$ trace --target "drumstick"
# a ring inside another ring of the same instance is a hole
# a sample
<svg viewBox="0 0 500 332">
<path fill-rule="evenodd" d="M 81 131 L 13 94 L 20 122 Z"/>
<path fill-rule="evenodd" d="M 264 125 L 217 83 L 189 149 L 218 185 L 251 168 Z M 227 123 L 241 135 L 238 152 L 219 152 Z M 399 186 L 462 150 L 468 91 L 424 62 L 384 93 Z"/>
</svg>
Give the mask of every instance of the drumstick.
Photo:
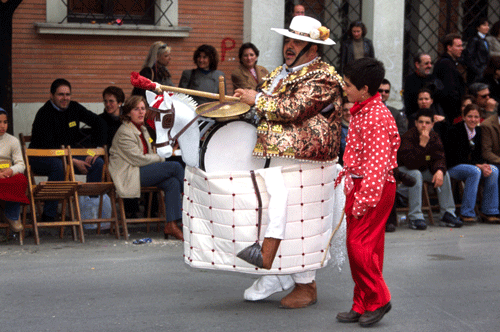
<svg viewBox="0 0 500 332">
<path fill-rule="evenodd" d="M 146 90 L 155 90 L 159 89 L 162 91 L 167 91 L 180 93 L 213 99 L 225 100 L 234 101 L 238 101 L 241 99 L 239 97 L 227 96 L 224 95 L 224 88 L 220 89 L 220 94 L 212 93 L 201 91 L 183 88 L 181 88 L 163 85 L 153 82 L 149 79 L 143 76 L 136 72 L 132 72 L 130 77 L 131 83 L 134 87 Z M 223 83 L 223 77 L 221 78 Z"/>
<path fill-rule="evenodd" d="M 345 208 L 344 206 L 340 220 L 336 227 L 333 231 L 329 239 L 325 253 L 323 258 L 321 262 L 321 267 L 323 267 L 329 248 L 331 244 L 331 242 L 334 236 L 340 227 L 341 224 L 344 218 L 345 212 Z"/>
</svg>

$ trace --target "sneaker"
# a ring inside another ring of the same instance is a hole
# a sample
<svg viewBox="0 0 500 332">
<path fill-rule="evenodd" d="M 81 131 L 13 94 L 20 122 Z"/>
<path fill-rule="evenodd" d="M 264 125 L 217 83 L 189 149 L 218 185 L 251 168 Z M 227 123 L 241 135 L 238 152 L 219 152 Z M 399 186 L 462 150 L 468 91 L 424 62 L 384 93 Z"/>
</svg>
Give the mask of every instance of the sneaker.
<svg viewBox="0 0 500 332">
<path fill-rule="evenodd" d="M 420 219 L 416 219 L 418 220 L 409 220 L 409 227 L 410 229 L 419 230 L 424 230 L 428 227 L 427 226 L 424 220 Z"/>
<path fill-rule="evenodd" d="M 440 226 L 445 227 L 458 228 L 463 226 L 463 222 L 457 217 L 448 212 L 445 212 L 440 222 Z"/>
</svg>

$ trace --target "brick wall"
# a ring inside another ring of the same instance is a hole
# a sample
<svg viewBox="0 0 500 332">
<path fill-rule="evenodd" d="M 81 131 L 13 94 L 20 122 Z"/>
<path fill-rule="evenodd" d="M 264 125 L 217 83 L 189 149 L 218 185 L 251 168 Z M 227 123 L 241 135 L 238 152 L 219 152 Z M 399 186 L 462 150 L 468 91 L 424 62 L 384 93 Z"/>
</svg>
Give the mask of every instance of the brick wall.
<svg viewBox="0 0 500 332">
<path fill-rule="evenodd" d="M 37 34 L 34 26 L 34 22 L 45 22 L 46 8 L 45 0 L 24 0 L 14 14 L 13 29 L 13 103 L 29 103 L 44 102 L 48 99 L 50 83 L 56 78 L 64 77 L 73 84 L 73 99 L 82 102 L 100 102 L 102 90 L 110 85 L 116 85 L 122 88 L 128 96 L 132 89 L 129 81 L 129 75 L 132 70 L 139 71 L 152 43 L 160 39 L 155 37 L 74 36 L 70 35 L 43 35 Z M 243 29 L 243 0 L 206 1 L 192 0 L 179 0 L 179 25 L 192 27 L 189 38 L 163 38 L 172 48 L 172 60 L 169 66 L 174 82 L 177 86 L 183 69 L 195 68 L 192 58 L 194 50 L 201 44 L 211 44 L 218 50 L 220 58 L 222 49 L 221 44 L 226 39 L 226 48 L 232 46 L 232 39 L 235 43 L 234 49 L 225 52 L 225 60 L 220 62 L 219 69 L 225 73 L 228 86 L 228 93 L 232 91 L 230 73 L 238 65 L 237 52 L 242 43 Z"/>
</svg>

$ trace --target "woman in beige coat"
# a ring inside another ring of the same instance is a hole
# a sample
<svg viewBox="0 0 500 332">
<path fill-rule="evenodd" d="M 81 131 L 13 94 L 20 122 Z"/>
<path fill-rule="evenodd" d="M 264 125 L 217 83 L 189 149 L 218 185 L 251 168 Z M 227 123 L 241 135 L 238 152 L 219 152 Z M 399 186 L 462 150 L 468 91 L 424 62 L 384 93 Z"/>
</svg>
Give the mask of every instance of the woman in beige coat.
<svg viewBox="0 0 500 332">
<path fill-rule="evenodd" d="M 166 219 L 165 236 L 172 235 L 176 238 L 183 239 L 182 233 L 176 223 L 181 220 L 181 196 L 184 178 L 184 170 L 181 164 L 175 161 L 166 161 L 154 152 L 151 147 L 149 134 L 144 124 L 148 104 L 143 96 L 132 96 L 127 99 L 122 107 L 122 124 L 115 135 L 110 152 L 110 159 L 109 170 L 119 196 L 123 198 L 131 198 L 140 197 L 140 186 L 156 186 L 165 192 Z"/>
</svg>

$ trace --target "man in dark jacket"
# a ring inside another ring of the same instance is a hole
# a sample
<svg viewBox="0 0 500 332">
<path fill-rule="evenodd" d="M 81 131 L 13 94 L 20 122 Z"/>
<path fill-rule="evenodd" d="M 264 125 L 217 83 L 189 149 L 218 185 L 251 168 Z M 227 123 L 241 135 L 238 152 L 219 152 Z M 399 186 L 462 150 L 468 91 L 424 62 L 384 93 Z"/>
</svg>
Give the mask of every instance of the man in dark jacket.
<svg viewBox="0 0 500 332">
<path fill-rule="evenodd" d="M 467 41 L 467 47 L 464 52 L 464 57 L 467 67 L 467 84 L 469 85 L 480 80 L 482 78 L 490 57 L 489 52 L 489 47 L 488 42 L 485 38 L 489 31 L 489 23 L 487 18 L 482 18 L 477 21 L 476 27 L 477 33 Z"/>
<path fill-rule="evenodd" d="M 442 102 L 441 105 L 446 115 L 447 118 L 452 124 L 454 119 L 461 115 L 461 100 L 465 92 L 466 85 L 462 76 L 457 68 L 458 64 L 458 60 L 462 54 L 463 48 L 461 37 L 459 34 L 447 34 L 443 40 L 443 45 L 446 51 L 436 63 L 434 69 L 435 76 L 443 83 L 442 100 L 447 102 Z"/>
<path fill-rule="evenodd" d="M 408 130 L 401 138 L 401 145 L 398 151 L 398 157 L 399 171 L 408 174 L 415 178 L 417 182 L 414 186 L 409 188 L 409 228 L 419 230 L 425 230 L 427 226 L 425 222 L 421 208 L 422 202 L 422 195 L 423 181 L 432 182 L 437 191 L 440 208 L 440 212 L 441 220 L 440 225 L 446 227 L 462 227 L 462 221 L 455 214 L 455 206 L 452 193 L 450 179 L 447 172 L 445 154 L 443 145 L 438 135 L 432 130 L 434 114 L 430 109 L 423 109 L 418 111 L 415 122 L 415 127 Z"/>
<path fill-rule="evenodd" d="M 38 149 L 58 149 L 62 146 L 77 147 L 78 141 L 82 138 L 79 130 L 81 121 L 91 127 L 91 138 L 94 146 L 105 146 L 107 137 L 106 124 L 99 116 L 88 110 L 80 104 L 71 100 L 71 85 L 66 79 L 57 79 L 51 84 L 50 99 L 38 111 L 32 126 L 32 136 L 29 148 Z M 36 174 L 48 176 L 48 181 L 64 181 L 64 170 L 61 158 L 30 158 L 30 165 Z M 76 173 L 87 175 L 87 182 L 101 182 L 103 159 L 91 156 L 85 157 L 73 157 L 73 163 Z M 57 201 L 47 201 L 44 205 L 44 209 L 42 217 L 42 221 L 53 221 L 57 213 Z"/>
<path fill-rule="evenodd" d="M 419 53 L 415 56 L 414 61 L 415 71 L 406 77 L 403 90 L 405 113 L 408 119 L 419 110 L 418 103 L 417 103 L 419 91 L 423 88 L 429 89 L 436 103 L 440 103 L 442 98 L 441 96 L 443 88 L 443 84 L 432 72 L 432 59 L 430 55 L 425 53 Z M 412 122 L 411 126 L 413 126 Z"/>
</svg>

